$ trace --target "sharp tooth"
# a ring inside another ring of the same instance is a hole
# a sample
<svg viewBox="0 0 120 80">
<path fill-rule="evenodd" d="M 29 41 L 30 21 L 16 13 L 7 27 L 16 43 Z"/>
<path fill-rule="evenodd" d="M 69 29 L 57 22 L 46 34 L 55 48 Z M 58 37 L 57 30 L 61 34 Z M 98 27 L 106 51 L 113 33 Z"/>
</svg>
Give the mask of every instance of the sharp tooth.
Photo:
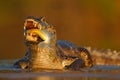
<svg viewBox="0 0 120 80">
<path fill-rule="evenodd" d="M 34 24 L 34 27 L 36 27 L 36 24 Z"/>
<path fill-rule="evenodd" d="M 24 37 L 26 35 L 24 31 Z"/>
<path fill-rule="evenodd" d="M 38 26 L 38 27 L 41 31 L 41 26 L 39 25 Z"/>
<path fill-rule="evenodd" d="M 24 31 L 26 29 L 25 25 L 24 27 Z"/>
<path fill-rule="evenodd" d="M 26 28 L 26 23 L 24 23 L 24 31 Z"/>
</svg>

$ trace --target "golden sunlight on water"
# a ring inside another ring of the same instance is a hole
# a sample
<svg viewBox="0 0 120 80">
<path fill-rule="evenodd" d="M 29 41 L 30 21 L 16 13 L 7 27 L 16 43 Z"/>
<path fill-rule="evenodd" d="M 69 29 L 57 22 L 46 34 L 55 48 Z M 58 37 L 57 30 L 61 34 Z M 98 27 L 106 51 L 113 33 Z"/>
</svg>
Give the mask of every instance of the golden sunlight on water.
<svg viewBox="0 0 120 80">
<path fill-rule="evenodd" d="M 120 78 L 119 73 L 120 75 L 120 67 L 118 66 L 95 66 L 89 69 L 82 69 L 79 71 L 62 70 L 47 70 L 39 69 L 36 71 L 28 72 L 30 71 L 26 70 L 16 69 L 12 67 L 13 63 L 17 60 L 0 60 L 0 80 L 14 80 L 12 79 L 19 80 L 74 80 L 72 79 L 79 80 L 105 80 L 107 79 L 112 80 L 119 80 Z"/>
</svg>

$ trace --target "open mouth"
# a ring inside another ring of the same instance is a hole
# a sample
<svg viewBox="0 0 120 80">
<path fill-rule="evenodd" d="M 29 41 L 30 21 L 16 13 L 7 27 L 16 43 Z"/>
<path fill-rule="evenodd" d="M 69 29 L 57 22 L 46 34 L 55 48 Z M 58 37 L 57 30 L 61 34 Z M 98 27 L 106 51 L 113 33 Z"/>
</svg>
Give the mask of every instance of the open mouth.
<svg viewBox="0 0 120 80">
<path fill-rule="evenodd" d="M 40 28 L 40 27 L 39 23 L 35 22 L 32 20 L 27 20 L 24 25 L 24 32 L 26 40 L 26 41 L 32 43 L 30 42 L 34 43 L 38 43 L 46 40 L 45 34 Z"/>
<path fill-rule="evenodd" d="M 38 24 L 39 23 L 34 23 L 34 21 L 28 21 L 30 20 L 26 21 L 26 22 L 25 26 L 26 30 L 31 29 L 39 29 Z"/>
</svg>

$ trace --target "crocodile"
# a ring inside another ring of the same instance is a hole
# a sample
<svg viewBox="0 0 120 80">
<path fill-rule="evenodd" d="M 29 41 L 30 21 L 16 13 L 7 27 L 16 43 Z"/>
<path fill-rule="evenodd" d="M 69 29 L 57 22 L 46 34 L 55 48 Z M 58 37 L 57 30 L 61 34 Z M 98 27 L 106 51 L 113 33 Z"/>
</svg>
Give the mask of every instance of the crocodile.
<svg viewBox="0 0 120 80">
<path fill-rule="evenodd" d="M 56 30 L 54 26 L 50 24 L 46 21 L 45 17 L 37 17 L 29 16 L 25 19 L 24 24 L 24 42 L 27 47 L 27 51 L 24 57 L 20 59 L 14 63 L 14 67 L 24 69 L 58 69 L 67 69 L 78 70 L 85 67 L 89 68 L 93 66 L 93 62 L 89 51 L 86 48 L 82 47 L 78 47 L 72 43 L 68 41 L 64 40 L 57 40 Z"/>
</svg>

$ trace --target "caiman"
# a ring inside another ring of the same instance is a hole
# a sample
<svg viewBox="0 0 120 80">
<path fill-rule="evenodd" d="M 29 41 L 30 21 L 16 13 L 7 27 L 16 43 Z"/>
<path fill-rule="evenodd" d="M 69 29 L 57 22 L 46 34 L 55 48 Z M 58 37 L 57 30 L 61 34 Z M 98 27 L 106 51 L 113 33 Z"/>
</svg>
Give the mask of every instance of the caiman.
<svg viewBox="0 0 120 80">
<path fill-rule="evenodd" d="M 56 31 L 56 29 L 50 24 L 46 21 L 45 17 L 41 17 L 39 18 L 31 16 L 30 16 L 26 18 L 24 22 L 24 40 L 25 44 L 27 47 L 27 51 L 24 57 L 21 59 L 15 62 L 14 67 L 24 69 L 58 69 L 69 69 L 78 70 L 85 67 L 91 67 L 93 66 L 93 62 L 91 56 L 89 52 L 86 48 L 82 47 L 80 47 L 80 48 L 76 46 L 72 43 L 68 41 L 64 40 L 57 40 Z"/>
<path fill-rule="evenodd" d="M 42 17 L 38 18 L 29 16 L 29 17 L 26 18 L 24 24 L 24 38 L 25 44 L 27 47 L 27 51 L 24 57 L 16 62 L 14 65 L 14 67 L 18 68 L 27 69 L 64 69 L 69 69 L 78 70 L 82 68 L 89 68 L 93 66 L 94 65 L 111 65 L 120 66 L 120 52 L 115 51 L 117 50 L 111 51 L 110 49 L 106 50 L 102 50 L 94 49 L 90 47 L 78 47 L 72 43 L 68 41 L 64 40 L 57 40 L 56 31 L 55 27 L 54 27 L 46 21 L 45 17 Z"/>
</svg>

